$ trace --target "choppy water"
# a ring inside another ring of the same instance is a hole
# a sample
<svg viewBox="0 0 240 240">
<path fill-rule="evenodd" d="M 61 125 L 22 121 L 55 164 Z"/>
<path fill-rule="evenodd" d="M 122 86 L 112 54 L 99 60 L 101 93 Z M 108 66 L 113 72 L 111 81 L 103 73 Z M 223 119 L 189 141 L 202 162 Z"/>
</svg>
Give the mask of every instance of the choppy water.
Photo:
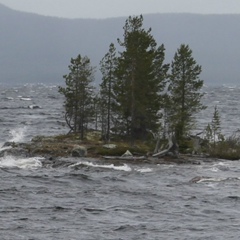
<svg viewBox="0 0 240 240">
<path fill-rule="evenodd" d="M 6 156 L 0 159 L 0 239 L 11 240 L 81 239 L 85 240 L 104 239 L 202 239 L 240 239 L 240 162 L 219 160 L 214 162 L 199 158 L 201 165 L 170 165 L 136 164 L 126 163 L 120 166 L 88 159 L 59 159 L 61 163 L 58 168 L 42 167 L 42 157 L 23 159 L 19 157 Z M 41 134 L 50 135 L 67 132 L 62 115 L 62 98 L 57 92 L 57 87 L 47 87 L 42 85 L 34 86 L 29 85 L 13 88 L 0 88 L 0 143 L 11 140 L 18 141 L 29 141 L 32 136 Z M 222 129 L 228 135 L 239 127 L 240 109 L 238 105 L 240 88 L 219 87 L 211 88 L 206 87 L 204 100 L 210 107 L 198 116 L 199 123 L 198 130 L 202 129 L 211 119 L 214 106 L 218 105 L 222 118 Z M 190 182 L 195 176 L 205 176 L 195 183 Z M 33 105 L 41 107 L 32 109 L 28 107 Z"/>
<path fill-rule="evenodd" d="M 45 86 L 40 84 L 38 85 L 26 85 L 18 87 L 0 87 L 0 141 L 6 141 L 6 139 L 15 140 L 21 139 L 22 140 L 29 141 L 34 135 L 52 135 L 62 133 L 68 131 L 64 128 L 63 107 L 62 109 L 63 102 L 63 98 L 58 92 L 58 87 L 54 86 Z"/>
</svg>

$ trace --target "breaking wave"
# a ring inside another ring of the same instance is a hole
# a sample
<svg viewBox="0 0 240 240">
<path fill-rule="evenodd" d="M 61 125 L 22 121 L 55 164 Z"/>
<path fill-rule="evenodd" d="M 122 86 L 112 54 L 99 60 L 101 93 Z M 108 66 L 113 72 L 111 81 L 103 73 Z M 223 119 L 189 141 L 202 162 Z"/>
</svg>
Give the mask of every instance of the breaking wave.
<svg viewBox="0 0 240 240">
<path fill-rule="evenodd" d="M 21 127 L 14 129 L 10 130 L 10 138 L 9 142 L 23 142 L 24 140 L 24 138 L 26 134 L 25 134 L 27 130 L 26 126 L 22 127 Z"/>
<path fill-rule="evenodd" d="M 12 168 L 29 169 L 34 169 L 41 168 L 42 166 L 41 159 L 43 158 L 32 157 L 34 158 L 16 158 L 12 156 L 5 156 L 7 157 L 3 157 L 0 161 L 0 168 Z"/>
<path fill-rule="evenodd" d="M 11 168 L 30 169 L 34 169 L 41 168 L 42 166 L 42 161 L 41 163 L 42 158 L 38 157 L 26 158 L 20 158 L 16 156 L 7 155 L 5 156 L 4 154 L 4 156 L 0 158 L 0 168 Z M 13 129 L 9 131 L 9 135 L 10 135 L 8 142 L 23 142 L 26 135 L 27 128 L 25 127 L 18 127 L 20 128 Z M 1 152 L 7 149 L 11 149 L 13 147 L 9 146 L 4 146 L 4 143 L 1 143 L 0 146 L 0 152 Z"/>
<path fill-rule="evenodd" d="M 132 168 L 130 167 L 126 164 L 124 164 L 120 166 L 116 166 L 113 164 L 107 165 L 95 164 L 91 162 L 79 162 L 69 166 L 69 168 L 75 168 L 79 166 L 83 166 L 99 168 L 111 169 L 120 171 L 124 171 L 128 172 L 132 171 Z"/>
</svg>

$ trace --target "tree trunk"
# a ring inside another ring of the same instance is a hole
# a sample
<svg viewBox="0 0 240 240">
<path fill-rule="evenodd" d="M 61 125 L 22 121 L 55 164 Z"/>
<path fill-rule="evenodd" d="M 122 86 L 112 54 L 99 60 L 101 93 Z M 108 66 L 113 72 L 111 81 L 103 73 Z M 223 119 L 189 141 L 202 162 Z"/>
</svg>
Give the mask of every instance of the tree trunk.
<svg viewBox="0 0 240 240">
<path fill-rule="evenodd" d="M 170 156 L 173 157 L 178 158 L 178 145 L 173 137 L 171 140 L 169 136 L 168 143 L 168 148 L 160 152 L 156 153 L 155 153 L 151 156 L 156 157 Z"/>
</svg>

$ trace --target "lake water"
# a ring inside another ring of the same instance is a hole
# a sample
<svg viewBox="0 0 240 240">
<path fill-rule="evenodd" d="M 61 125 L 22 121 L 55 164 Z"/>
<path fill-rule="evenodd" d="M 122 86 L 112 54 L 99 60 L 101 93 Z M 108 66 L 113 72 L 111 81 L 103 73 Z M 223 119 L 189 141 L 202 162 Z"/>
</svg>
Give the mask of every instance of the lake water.
<svg viewBox="0 0 240 240">
<path fill-rule="evenodd" d="M 83 240 L 106 239 L 116 240 L 135 239 L 200 239 L 204 240 L 209 239 L 240 239 L 240 161 L 235 161 L 199 159 L 200 165 L 176 164 L 135 164 L 126 162 L 119 166 L 93 159 L 59 159 L 59 167 L 55 168 L 42 166 L 42 157 L 28 158 L 5 156 L 0 159 L 0 239 L 7 240 L 47 240 L 52 239 L 63 240 Z M 57 93 L 57 86 L 31 85 L 16 87 L 0 87 L 0 142 L 11 141 L 26 142 L 36 135 L 53 135 L 67 132 L 63 116 L 63 98 Z M 204 87 L 205 95 L 203 101 L 209 107 L 198 115 L 197 131 L 202 131 L 212 117 L 214 106 L 217 105 L 221 116 L 223 134 L 230 135 L 239 128 L 240 112 L 240 107 L 238 103 L 240 99 L 240 86 L 220 86 L 218 87 Z M 190 180 L 198 176 L 203 176 L 195 183 Z"/>
</svg>

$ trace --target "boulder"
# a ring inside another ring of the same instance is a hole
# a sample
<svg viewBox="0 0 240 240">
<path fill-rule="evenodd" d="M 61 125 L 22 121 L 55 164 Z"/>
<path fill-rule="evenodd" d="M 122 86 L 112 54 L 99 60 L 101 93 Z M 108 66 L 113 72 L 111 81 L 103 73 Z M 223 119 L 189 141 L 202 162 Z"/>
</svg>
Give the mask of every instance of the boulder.
<svg viewBox="0 0 240 240">
<path fill-rule="evenodd" d="M 84 147 L 79 145 L 75 145 L 72 150 L 71 155 L 72 153 L 72 157 L 86 157 L 87 155 L 87 149 Z"/>
<path fill-rule="evenodd" d="M 0 157 L 3 157 L 7 155 L 15 156 L 20 157 L 18 156 L 24 157 L 28 156 L 28 151 L 26 149 L 20 148 L 16 147 L 18 148 L 6 148 L 2 150 L 0 150 Z"/>
<path fill-rule="evenodd" d="M 20 143 L 12 142 L 5 142 L 2 147 L 3 148 L 5 148 L 10 147 L 8 148 L 13 147 L 14 148 L 15 147 L 19 147 L 20 145 Z"/>
</svg>

